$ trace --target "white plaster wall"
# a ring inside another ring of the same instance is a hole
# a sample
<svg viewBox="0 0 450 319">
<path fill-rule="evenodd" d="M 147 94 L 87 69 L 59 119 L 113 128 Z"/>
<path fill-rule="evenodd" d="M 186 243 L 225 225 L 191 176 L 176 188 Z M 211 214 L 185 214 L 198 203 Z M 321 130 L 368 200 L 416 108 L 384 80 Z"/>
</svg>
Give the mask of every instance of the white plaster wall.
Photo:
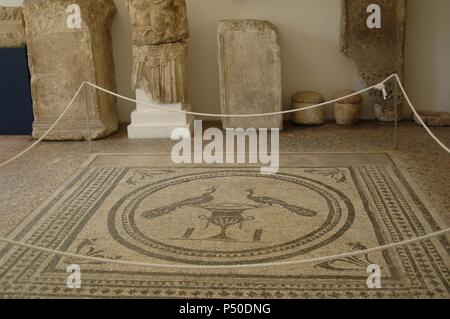
<svg viewBox="0 0 450 319">
<path fill-rule="evenodd" d="M 408 91 L 411 98 L 420 110 L 441 111 L 450 112 L 450 0 L 409 0 L 408 13 L 408 30 L 405 50 L 406 54 L 406 71 L 405 78 Z"/>
<path fill-rule="evenodd" d="M 350 61 L 339 52 L 340 0 L 187 0 L 191 32 L 189 62 L 189 97 L 195 111 L 213 113 L 220 111 L 219 100 L 216 34 L 218 21 L 222 19 L 244 18 L 267 19 L 280 28 L 282 50 L 284 103 L 288 108 L 291 94 L 299 90 L 316 90 L 329 99 L 340 89 L 349 88 L 358 89 L 362 88 L 355 68 Z M 450 20 L 447 16 L 450 11 L 450 0 L 409 0 L 408 31 L 406 49 L 406 83 L 413 102 L 422 110 L 443 110 L 450 111 Z M 119 11 L 113 26 L 114 50 L 118 90 L 120 94 L 135 97 L 129 85 L 132 65 L 130 21 L 122 0 L 114 0 Z M 119 101 L 120 120 L 127 122 L 134 107 L 131 103 Z M 20 5 L 23 0 L 0 0 L 0 5 Z M 366 118 L 371 118 L 373 113 L 367 104 L 362 115 Z"/>
</svg>

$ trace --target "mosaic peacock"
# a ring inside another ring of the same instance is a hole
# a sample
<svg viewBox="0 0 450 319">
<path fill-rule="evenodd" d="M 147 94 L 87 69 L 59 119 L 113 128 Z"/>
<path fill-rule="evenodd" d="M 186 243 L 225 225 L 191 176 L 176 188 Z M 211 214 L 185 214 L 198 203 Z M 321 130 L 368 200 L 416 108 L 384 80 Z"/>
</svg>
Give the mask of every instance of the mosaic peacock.
<svg viewBox="0 0 450 319">
<path fill-rule="evenodd" d="M 319 212 L 315 211 L 297 206 L 288 204 L 281 200 L 270 197 L 264 196 L 254 196 L 254 189 L 250 189 L 246 191 L 250 194 L 248 194 L 247 198 L 252 201 L 267 207 L 268 206 L 278 205 L 291 212 L 301 216 L 308 217 L 315 217 Z"/>
<path fill-rule="evenodd" d="M 199 196 L 173 203 L 169 205 L 144 212 L 142 216 L 145 218 L 152 219 L 168 214 L 180 208 L 188 206 L 196 206 L 208 203 L 214 200 L 214 198 L 212 195 L 218 190 L 214 187 L 212 187 L 203 194 Z"/>
</svg>

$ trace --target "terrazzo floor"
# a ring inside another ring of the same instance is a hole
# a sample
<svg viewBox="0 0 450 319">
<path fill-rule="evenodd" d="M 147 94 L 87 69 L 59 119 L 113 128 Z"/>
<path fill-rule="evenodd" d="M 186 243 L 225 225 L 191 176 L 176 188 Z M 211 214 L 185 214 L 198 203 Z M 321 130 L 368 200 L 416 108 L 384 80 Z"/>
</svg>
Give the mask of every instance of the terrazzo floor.
<svg viewBox="0 0 450 319">
<path fill-rule="evenodd" d="M 389 152 L 393 157 L 412 177 L 435 207 L 445 222 L 450 225 L 450 156 L 437 145 L 421 127 L 409 122 L 401 124 L 399 133 L 400 149 L 394 150 L 393 142 L 393 126 L 369 122 L 364 122 L 352 127 L 340 127 L 332 123 L 319 127 L 296 127 L 288 125 L 281 134 L 280 143 L 280 152 Z M 20 159 L 9 165 L 0 169 L 0 236 L 5 236 L 16 226 L 35 208 L 48 197 L 91 156 L 86 142 L 44 142 Z M 126 126 L 122 126 L 118 133 L 106 139 L 93 142 L 93 153 L 170 153 L 173 143 L 169 140 L 127 140 Z M 21 151 L 33 142 L 32 137 L 18 137 L 0 136 L 0 162 L 3 162 Z M 450 128 L 433 128 L 434 132 L 446 145 L 450 145 Z"/>
</svg>

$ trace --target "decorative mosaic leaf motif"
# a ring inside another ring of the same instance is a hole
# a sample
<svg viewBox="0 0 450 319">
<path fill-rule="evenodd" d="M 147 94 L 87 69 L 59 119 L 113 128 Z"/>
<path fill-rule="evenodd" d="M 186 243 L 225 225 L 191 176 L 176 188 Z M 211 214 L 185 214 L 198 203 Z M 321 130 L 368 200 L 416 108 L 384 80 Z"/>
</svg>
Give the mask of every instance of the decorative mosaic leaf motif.
<svg viewBox="0 0 450 319">
<path fill-rule="evenodd" d="M 344 170 L 337 168 L 335 169 L 325 169 L 327 170 L 321 169 L 315 169 L 305 170 L 306 173 L 315 174 L 317 174 L 325 177 L 329 177 L 335 180 L 336 183 L 345 183 L 347 180 L 347 178 Z"/>
</svg>

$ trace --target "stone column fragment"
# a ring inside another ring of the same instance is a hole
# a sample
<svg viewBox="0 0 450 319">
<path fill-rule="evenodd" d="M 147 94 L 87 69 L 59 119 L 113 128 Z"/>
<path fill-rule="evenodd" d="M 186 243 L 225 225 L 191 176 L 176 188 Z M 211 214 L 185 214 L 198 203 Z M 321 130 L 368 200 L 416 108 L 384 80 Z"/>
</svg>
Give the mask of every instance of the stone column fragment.
<svg viewBox="0 0 450 319">
<path fill-rule="evenodd" d="M 382 81 L 391 74 L 396 73 L 403 79 L 404 67 L 404 50 L 406 23 L 406 0 L 342 0 L 341 51 L 347 56 L 354 61 L 359 71 L 360 76 L 366 86 L 371 86 Z M 388 122 L 395 120 L 394 99 L 395 101 L 393 81 L 387 86 L 388 94 L 388 101 L 384 100 L 381 91 L 372 91 L 370 95 L 374 105 L 375 114 L 378 120 Z M 381 28 L 368 28 L 367 21 L 370 14 L 366 10 L 370 4 L 378 4 L 381 9 Z M 401 96 L 398 92 L 398 100 L 401 104 Z M 401 107 L 399 107 L 399 113 L 401 113 Z"/>
<path fill-rule="evenodd" d="M 116 9 L 112 0 L 25 0 L 23 7 L 29 56 L 30 71 L 32 78 L 31 82 L 35 119 L 33 130 L 33 136 L 39 138 L 61 114 L 83 82 L 88 81 L 95 83 L 112 91 L 116 90 L 112 48 L 111 29 L 112 20 L 116 13 Z M 104 137 L 116 131 L 118 127 L 118 117 L 115 97 L 110 95 L 90 88 L 88 100 L 92 139 Z M 56 128 L 46 139 L 52 140 L 79 140 L 87 138 L 85 99 L 82 93 L 75 102 L 70 111 Z M 67 9 L 71 5 L 79 5 L 82 21 L 81 28 L 69 28 L 67 23 L 70 13 Z"/>
<path fill-rule="evenodd" d="M 281 65 L 280 50 L 277 28 L 268 22 L 256 20 L 230 20 L 220 22 L 218 35 L 219 57 L 220 83 L 221 110 L 223 114 L 256 114 L 282 111 Z M 223 118 L 223 124 L 224 128 L 282 128 L 282 115 L 263 116 L 264 117 L 244 118 Z"/>
<path fill-rule="evenodd" d="M 6 7 L 0 6 L 0 48 L 7 48 L 20 47 L 25 46 L 26 41 L 25 38 L 25 24 L 24 24 L 22 8 L 18 7 Z"/>
</svg>

